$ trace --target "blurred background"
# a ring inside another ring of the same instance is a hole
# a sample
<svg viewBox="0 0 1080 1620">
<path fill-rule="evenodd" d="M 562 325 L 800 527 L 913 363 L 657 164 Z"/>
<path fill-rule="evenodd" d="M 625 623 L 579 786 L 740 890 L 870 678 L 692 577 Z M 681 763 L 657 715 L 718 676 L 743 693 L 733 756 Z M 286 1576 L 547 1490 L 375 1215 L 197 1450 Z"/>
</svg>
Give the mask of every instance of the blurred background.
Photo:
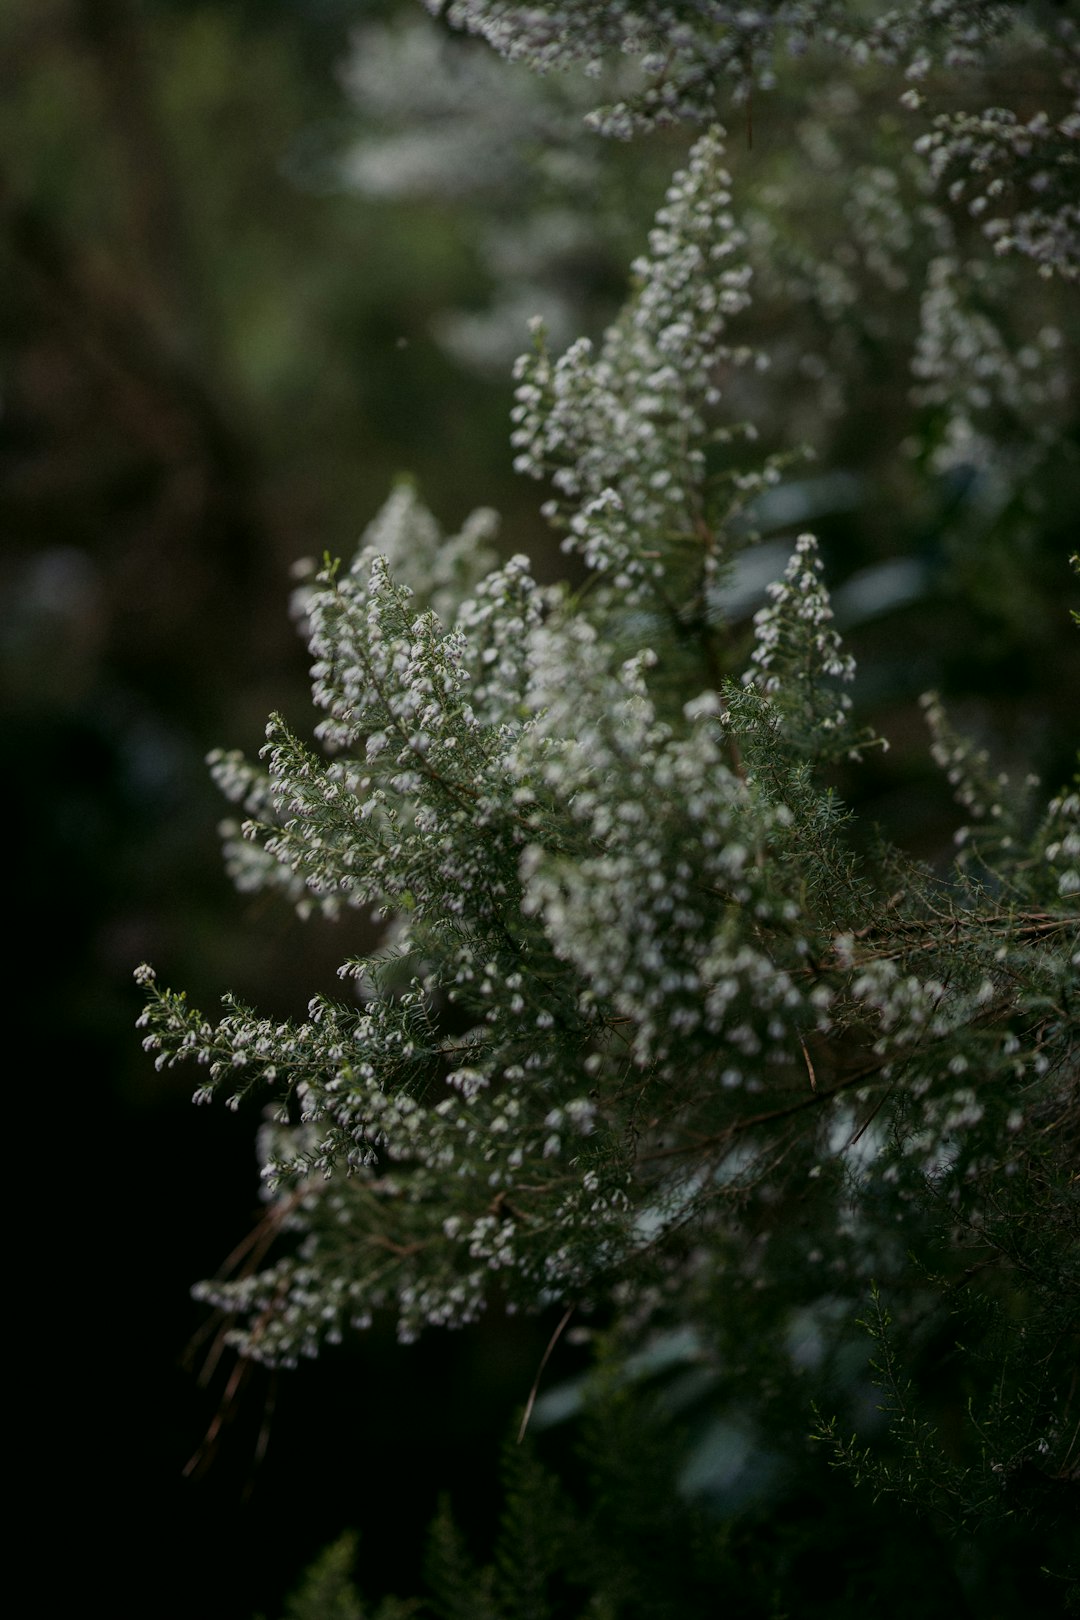
<svg viewBox="0 0 1080 1620">
<path fill-rule="evenodd" d="M 217 1360 L 200 1384 L 213 1339 L 186 1291 L 243 1239 L 258 1211 L 253 1116 L 191 1110 L 189 1076 L 157 1074 L 139 1045 L 133 967 L 144 959 L 208 1011 L 227 987 L 271 1013 L 296 1014 L 368 940 L 362 922 L 306 927 L 268 903 L 235 896 L 219 868 L 217 798 L 202 763 L 213 746 L 257 751 L 270 709 L 306 723 L 306 658 L 288 614 L 292 564 L 305 556 L 349 555 L 399 473 L 408 471 L 449 533 L 479 504 L 501 511 L 505 552 L 528 551 L 541 577 L 558 578 L 563 563 L 538 514 L 540 491 L 511 472 L 511 363 L 540 312 L 558 345 L 611 319 L 686 136 L 607 146 L 581 126 L 596 86 L 542 83 L 449 34 L 412 0 L 7 0 L 0 12 L 0 674 L 16 907 L 8 994 L 30 1013 L 12 1021 L 12 1135 L 43 1143 L 27 1160 L 15 1272 L 36 1303 L 25 1348 L 38 1372 L 26 1445 L 58 1556 L 40 1580 L 163 1614 L 272 1615 L 312 1555 L 347 1525 L 358 1526 L 370 1590 L 406 1590 L 440 1492 L 480 1535 L 493 1510 L 495 1455 L 530 1387 L 553 1324 L 502 1320 L 400 1351 L 378 1327 L 367 1341 L 278 1380 Z M 809 441 L 818 453 L 759 515 L 766 539 L 726 598 L 735 645 L 801 526 L 818 529 L 862 674 L 859 702 L 894 747 L 843 790 L 928 860 L 945 859 L 956 814 L 928 761 L 915 698 L 933 684 L 1005 766 L 1067 778 L 1080 669 L 1065 610 L 1078 488 L 1075 379 L 1066 363 L 1069 309 L 1057 290 L 1018 271 L 1006 347 L 1036 356 L 981 401 L 927 363 L 915 387 L 910 361 L 920 342 L 920 246 L 905 225 L 871 80 L 859 90 L 811 63 L 814 80 L 780 87 L 756 114 L 753 145 L 732 135 L 734 185 L 758 259 L 762 295 L 747 336 L 772 354 L 774 380 L 736 383 L 728 409 L 757 422 L 767 449 Z"/>
</svg>

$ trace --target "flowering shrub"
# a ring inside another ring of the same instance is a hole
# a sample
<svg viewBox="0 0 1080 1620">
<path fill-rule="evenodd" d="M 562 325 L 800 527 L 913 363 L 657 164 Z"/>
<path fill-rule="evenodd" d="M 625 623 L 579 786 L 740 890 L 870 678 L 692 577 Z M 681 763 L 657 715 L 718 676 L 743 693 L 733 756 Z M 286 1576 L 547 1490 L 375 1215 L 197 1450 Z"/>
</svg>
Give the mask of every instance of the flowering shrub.
<svg viewBox="0 0 1080 1620">
<path fill-rule="evenodd" d="M 407 484 L 395 490 L 348 567 L 326 566 L 303 589 L 319 751 L 273 717 L 260 766 L 218 753 L 211 769 L 244 820 L 226 825 L 227 861 L 241 889 L 277 888 L 304 912 L 374 914 L 386 928 L 382 951 L 343 963 L 341 999 L 315 995 L 304 1022 L 270 1020 L 230 999 L 215 1022 L 142 970 L 145 1042 L 160 1064 L 202 1068 L 196 1100 L 272 1099 L 259 1139 L 271 1228 L 283 1241 L 270 1263 L 200 1286 L 200 1296 L 229 1313 L 242 1355 L 286 1366 L 391 1310 L 402 1338 L 475 1320 L 497 1289 L 510 1308 L 603 1313 L 623 1354 L 683 1331 L 720 1381 L 741 1332 L 756 1332 L 761 1367 L 743 1377 L 743 1412 L 763 1412 L 783 1379 L 824 1366 L 876 1284 L 911 1331 L 978 1293 L 975 1362 L 1011 1365 L 1018 1328 L 1041 1373 L 977 1415 L 979 1439 L 942 1451 L 897 1366 L 884 1307 L 872 1319 L 900 1463 L 870 1460 L 823 1417 L 821 1432 L 848 1466 L 958 1525 L 1015 1516 L 1023 1471 L 1064 1482 L 1076 1471 L 1068 1344 L 1075 1327 L 1077 1078 L 1080 1073 L 1080 794 L 1066 787 L 1040 809 L 1037 785 L 1007 779 L 926 699 L 932 750 L 971 821 L 952 869 L 935 871 L 852 823 L 829 774 L 883 743 L 850 714 L 854 663 L 839 637 L 815 535 L 801 532 L 746 637 L 724 611 L 725 590 L 785 469 L 730 412 L 740 376 L 760 377 L 769 356 L 739 334 L 755 295 L 754 230 L 740 225 L 721 127 L 710 124 L 671 183 L 623 312 L 602 340 L 551 354 L 542 327 L 518 368 L 513 437 L 519 470 L 551 484 L 546 511 L 585 581 L 577 589 L 538 586 L 524 557 L 496 560 L 494 515 L 482 510 L 448 541 Z M 890 11 L 810 0 L 752 8 L 694 4 L 516 5 L 456 0 L 448 17 L 543 68 L 629 49 L 641 55 L 642 92 L 600 120 L 606 129 L 710 115 L 722 72 L 747 94 L 778 46 L 828 48 L 898 68 L 909 84 L 983 60 L 1013 26 L 1013 7 L 931 1 Z M 1076 274 L 1072 114 L 1055 122 L 943 117 L 922 143 L 932 181 L 994 171 L 978 199 L 1022 198 L 1011 225 L 985 233 L 1040 273 Z M 1018 412 L 1045 366 L 994 344 L 1001 331 L 960 292 L 945 217 L 924 200 L 942 249 L 930 266 L 915 376 L 961 419 L 1010 388 Z M 964 400 L 961 372 L 982 377 L 984 397 Z M 1061 334 L 1044 334 L 1046 366 L 1058 367 Z M 893 206 L 881 175 L 866 207 Z M 855 1401 L 851 1375 L 832 1400 Z"/>
</svg>

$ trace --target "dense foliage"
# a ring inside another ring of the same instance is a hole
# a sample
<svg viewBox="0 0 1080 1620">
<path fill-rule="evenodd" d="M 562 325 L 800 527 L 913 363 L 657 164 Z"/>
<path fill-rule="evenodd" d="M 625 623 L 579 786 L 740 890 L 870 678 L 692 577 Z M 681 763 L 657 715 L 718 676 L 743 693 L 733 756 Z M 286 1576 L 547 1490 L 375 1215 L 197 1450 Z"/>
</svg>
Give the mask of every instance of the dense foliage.
<svg viewBox="0 0 1080 1620">
<path fill-rule="evenodd" d="M 383 947 L 340 968 L 347 995 L 316 995 L 303 1022 L 264 1017 L 231 998 L 214 1022 L 144 969 L 146 1044 L 162 1067 L 189 1060 L 205 1068 L 195 1100 L 272 1098 L 259 1134 L 268 1212 L 239 1273 L 200 1286 L 243 1357 L 288 1366 L 389 1310 L 402 1338 L 473 1321 L 488 1303 L 575 1318 L 600 1336 L 599 1372 L 564 1396 L 591 1415 L 596 1488 L 584 1541 L 543 1469 L 518 1463 L 500 1564 L 481 1578 L 442 1523 L 439 1614 L 705 1615 L 725 1596 L 754 1614 L 844 1612 L 856 1588 L 796 1603 L 808 1532 L 768 1559 L 769 1531 L 833 1464 L 878 1535 L 872 1500 L 893 1495 L 943 1539 L 920 1571 L 1003 1613 L 1065 1593 L 1077 1481 L 1077 1138 L 1080 1065 L 1080 786 L 1043 793 L 1022 755 L 1003 773 L 927 693 L 928 745 L 964 812 L 956 861 L 920 860 L 844 807 L 886 739 L 853 708 L 854 661 L 840 637 L 816 535 L 789 532 L 786 563 L 749 619 L 761 533 L 801 527 L 806 487 L 789 474 L 803 447 L 777 430 L 808 411 L 820 454 L 837 452 L 845 416 L 880 365 L 911 367 L 904 441 L 878 437 L 874 463 L 903 462 L 911 498 L 940 513 L 942 486 L 961 475 L 982 491 L 949 539 L 1038 548 L 1040 482 L 1070 465 L 1065 429 L 1075 408 L 1077 37 L 1032 9 L 930 0 L 894 11 L 811 1 L 770 6 L 487 4 L 451 4 L 448 18 L 543 69 L 637 52 L 642 84 L 596 120 L 607 133 L 713 117 L 731 82 L 743 105 L 782 72 L 776 52 L 835 54 L 875 117 L 875 162 L 849 173 L 836 158 L 825 116 L 803 143 L 850 202 L 841 243 L 798 235 L 800 170 L 741 204 L 723 128 L 710 121 L 671 182 L 621 313 L 602 338 L 553 353 L 541 325 L 517 369 L 513 440 L 519 471 L 545 482 L 574 585 L 538 585 L 524 556 L 499 561 L 495 515 L 483 508 L 447 539 L 408 482 L 398 485 L 350 563 L 310 571 L 297 596 L 311 651 L 318 750 L 275 715 L 260 766 L 221 752 L 211 769 L 238 816 L 226 829 L 227 864 L 242 891 L 278 890 L 303 913 L 377 915 Z M 898 1537 L 921 1534 L 890 1509 L 875 1600 L 884 1604 Z M 689 1438 L 654 1436 L 657 1400 L 695 1415 Z M 979 93 L 1021 64 L 1019 107 L 986 106 Z M 794 352 L 778 323 L 788 302 L 819 348 Z M 791 410 L 754 419 L 769 390 L 791 388 Z M 881 111 L 882 84 L 898 78 L 903 108 Z M 1062 595 L 1070 577 L 1064 552 L 1050 571 Z M 934 108 L 964 83 L 963 110 Z M 338 1580 L 340 1548 L 316 1579 Z"/>
</svg>

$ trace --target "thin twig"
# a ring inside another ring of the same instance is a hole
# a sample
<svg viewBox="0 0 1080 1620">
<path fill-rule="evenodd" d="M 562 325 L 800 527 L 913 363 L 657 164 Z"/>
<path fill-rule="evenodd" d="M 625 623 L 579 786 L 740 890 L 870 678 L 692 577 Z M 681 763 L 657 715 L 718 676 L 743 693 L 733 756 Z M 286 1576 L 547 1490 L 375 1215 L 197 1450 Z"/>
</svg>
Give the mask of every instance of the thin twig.
<svg viewBox="0 0 1080 1620">
<path fill-rule="evenodd" d="M 551 1337 L 542 1357 L 527 1401 L 517 1436 L 517 1443 L 521 1445 L 537 1397 L 540 1381 L 547 1363 L 576 1306 L 573 1302 L 566 1309 Z"/>
</svg>

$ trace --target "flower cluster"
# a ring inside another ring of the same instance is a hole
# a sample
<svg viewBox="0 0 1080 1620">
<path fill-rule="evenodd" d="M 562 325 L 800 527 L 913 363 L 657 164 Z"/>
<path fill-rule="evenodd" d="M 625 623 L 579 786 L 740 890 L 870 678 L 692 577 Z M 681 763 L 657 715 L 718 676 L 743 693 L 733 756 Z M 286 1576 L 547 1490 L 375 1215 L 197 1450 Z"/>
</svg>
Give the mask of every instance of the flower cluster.
<svg viewBox="0 0 1080 1620">
<path fill-rule="evenodd" d="M 1062 873 L 1049 903 L 1027 850 L 995 850 L 1010 870 L 1010 911 L 960 907 L 950 887 L 911 866 L 896 894 L 897 856 L 879 874 L 847 846 L 842 813 L 806 772 L 807 739 L 842 721 L 829 683 L 852 673 L 831 621 L 814 540 L 804 535 L 759 621 L 745 679 L 698 691 L 676 715 L 653 694 L 661 660 L 647 647 L 627 661 L 594 623 L 556 595 L 540 598 L 520 559 L 492 572 L 461 603 L 451 629 L 422 613 L 369 549 L 343 577 L 325 570 L 308 603 L 316 700 L 331 713 L 333 754 L 322 759 L 273 722 L 265 778 L 226 755 L 215 766 L 222 784 L 265 822 L 252 826 L 270 873 L 283 865 L 293 889 L 375 907 L 395 919 L 396 947 L 385 960 L 349 960 L 341 974 L 362 992 L 351 1005 L 316 996 L 303 1023 L 267 1020 L 230 1000 L 216 1024 L 140 970 L 149 998 L 142 1022 L 159 1065 L 193 1061 L 207 1072 L 195 1099 L 278 1094 L 261 1141 L 271 1229 L 292 1247 L 269 1267 L 203 1285 L 199 1296 L 237 1316 L 234 1340 L 248 1356 L 287 1364 L 392 1308 L 402 1336 L 474 1319 L 496 1277 L 510 1302 L 530 1307 L 650 1284 L 675 1280 L 683 1232 L 718 1241 L 777 1160 L 812 1180 L 822 1222 L 838 1185 L 820 1169 L 862 1135 L 852 1098 L 877 1122 L 863 1149 L 861 1177 L 967 1174 L 1005 1113 L 1018 1121 L 1075 1061 L 1075 1024 L 1039 1011 L 1066 1001 L 1075 973 L 1076 794 L 1054 800 L 1035 842 Z M 946 761 L 969 808 L 977 808 L 970 753 L 957 744 Z"/>
<path fill-rule="evenodd" d="M 649 240 L 650 253 L 633 264 L 638 290 L 594 357 L 590 341 L 581 339 L 554 361 L 539 330 L 535 351 L 519 363 L 512 441 L 518 452 L 515 467 L 537 478 L 550 476 L 557 495 L 545 510 L 567 530 L 566 549 L 580 554 L 590 569 L 609 578 L 626 603 L 647 601 L 660 590 L 674 542 L 710 546 L 705 487 L 707 425 L 722 397 L 722 378 L 734 367 L 765 361 L 745 345 L 732 345 L 724 338 L 728 325 L 749 305 L 751 272 L 741 253 L 745 240 L 730 211 L 730 177 L 723 166 L 723 131 L 714 127 L 694 145 L 686 169 L 675 177 Z"/>
<path fill-rule="evenodd" d="M 452 0 L 447 9 L 440 0 L 424 0 L 430 9 L 444 11 L 452 24 L 482 37 L 509 60 L 524 60 L 541 73 L 583 64 L 586 72 L 599 75 L 606 60 L 621 54 L 637 60 L 642 82 L 635 94 L 594 114 L 595 127 L 623 139 L 638 129 L 713 117 L 718 85 L 730 85 L 738 97 L 746 97 L 755 85 L 768 89 L 774 82 L 774 58 L 783 50 L 798 57 L 814 45 L 829 46 L 857 64 L 873 60 L 905 65 L 910 77 L 921 78 L 934 62 L 949 68 L 970 67 L 1013 22 L 1009 7 L 998 0 L 916 0 L 906 5 L 852 9 L 844 0 L 774 0 L 751 6 L 728 0 L 602 0 L 580 3 L 552 0 L 523 4 L 518 0 Z"/>
<path fill-rule="evenodd" d="M 918 404 L 946 408 L 957 422 L 983 419 L 993 409 L 1008 412 L 1012 419 L 1030 422 L 1033 436 L 1054 432 L 1054 405 L 1068 394 L 1068 378 L 1061 359 L 1062 335 L 1054 326 L 1044 326 L 1031 334 L 1031 340 L 1017 347 L 1004 333 L 1004 311 L 978 296 L 988 279 L 979 264 L 964 266 L 953 255 L 940 255 L 929 262 L 921 304 L 919 334 L 912 359 L 912 372 L 917 381 L 911 395 Z"/>
<path fill-rule="evenodd" d="M 828 681 L 851 682 L 856 672 L 853 657 L 842 652 L 839 636 L 833 625 L 833 612 L 823 580 L 823 566 L 813 534 L 800 535 L 783 578 L 769 587 L 769 603 L 755 614 L 755 644 L 744 681 L 754 683 L 786 709 L 791 723 L 812 749 L 829 745 L 830 735 L 844 727 L 851 704 L 850 696 L 827 685 Z"/>
<path fill-rule="evenodd" d="M 1040 276 L 1080 279 L 1080 101 L 1080 32 L 1068 25 L 1061 30 L 1059 48 L 1061 62 L 1060 91 L 1072 104 L 1053 114 L 1042 108 L 1025 117 L 1009 107 L 995 106 L 979 110 L 942 113 L 934 119 L 932 130 L 918 139 L 915 149 L 926 159 L 932 180 L 954 203 L 963 205 L 998 255 L 1017 253 L 1036 263 Z"/>
<path fill-rule="evenodd" d="M 732 376 L 756 368 L 755 347 L 731 339 L 750 308 L 746 237 L 735 222 L 720 131 L 699 138 L 660 211 L 626 309 L 595 351 L 581 342 L 554 359 L 542 341 L 519 368 L 514 440 L 522 470 L 553 484 L 549 510 L 588 576 L 579 594 L 538 588 L 523 557 L 497 562 L 495 517 L 484 508 L 446 540 L 409 485 L 396 489 L 348 566 L 329 565 L 307 579 L 298 602 L 311 649 L 317 747 L 273 717 L 261 767 L 218 753 L 211 768 L 245 821 L 226 836 L 238 884 L 282 890 L 301 910 L 373 914 L 386 928 L 386 952 L 344 961 L 344 999 L 313 998 L 304 1021 L 269 1020 L 229 999 L 215 1022 L 143 970 L 145 1043 L 161 1066 L 191 1061 L 202 1071 L 196 1100 L 264 1095 L 272 1112 L 261 1133 L 269 1238 L 281 1238 L 282 1257 L 203 1286 L 202 1297 L 235 1315 L 235 1340 L 248 1355 L 286 1364 L 390 1309 L 402 1335 L 473 1320 L 495 1287 L 516 1308 L 612 1300 L 644 1321 L 657 1299 L 669 1310 L 734 1254 L 737 1285 L 780 1297 L 805 1257 L 829 1247 L 828 1277 L 807 1307 L 897 1248 L 878 1213 L 926 1191 L 977 1223 L 1026 1151 L 1043 1179 L 1078 1075 L 1079 796 L 1059 793 L 1041 819 L 930 703 L 934 751 L 970 815 L 993 829 L 964 869 L 937 876 L 881 841 L 858 836 L 820 765 L 857 754 L 843 691 L 855 668 L 838 635 L 815 538 L 801 533 L 745 644 L 715 610 L 720 586 L 754 536 L 748 505 L 779 479 L 778 467 L 722 417 Z M 844 6 L 506 5 L 461 2 L 450 12 L 500 45 L 552 64 L 666 27 L 678 96 L 691 81 L 678 65 L 698 38 L 747 40 L 813 21 L 838 30 Z M 914 41 L 962 53 L 996 27 L 1001 8 L 924 0 L 861 31 L 865 49 L 903 60 Z M 892 220 L 890 186 L 868 177 L 857 207 Z M 898 228 L 872 272 L 888 284 L 910 244 Z"/>
</svg>

